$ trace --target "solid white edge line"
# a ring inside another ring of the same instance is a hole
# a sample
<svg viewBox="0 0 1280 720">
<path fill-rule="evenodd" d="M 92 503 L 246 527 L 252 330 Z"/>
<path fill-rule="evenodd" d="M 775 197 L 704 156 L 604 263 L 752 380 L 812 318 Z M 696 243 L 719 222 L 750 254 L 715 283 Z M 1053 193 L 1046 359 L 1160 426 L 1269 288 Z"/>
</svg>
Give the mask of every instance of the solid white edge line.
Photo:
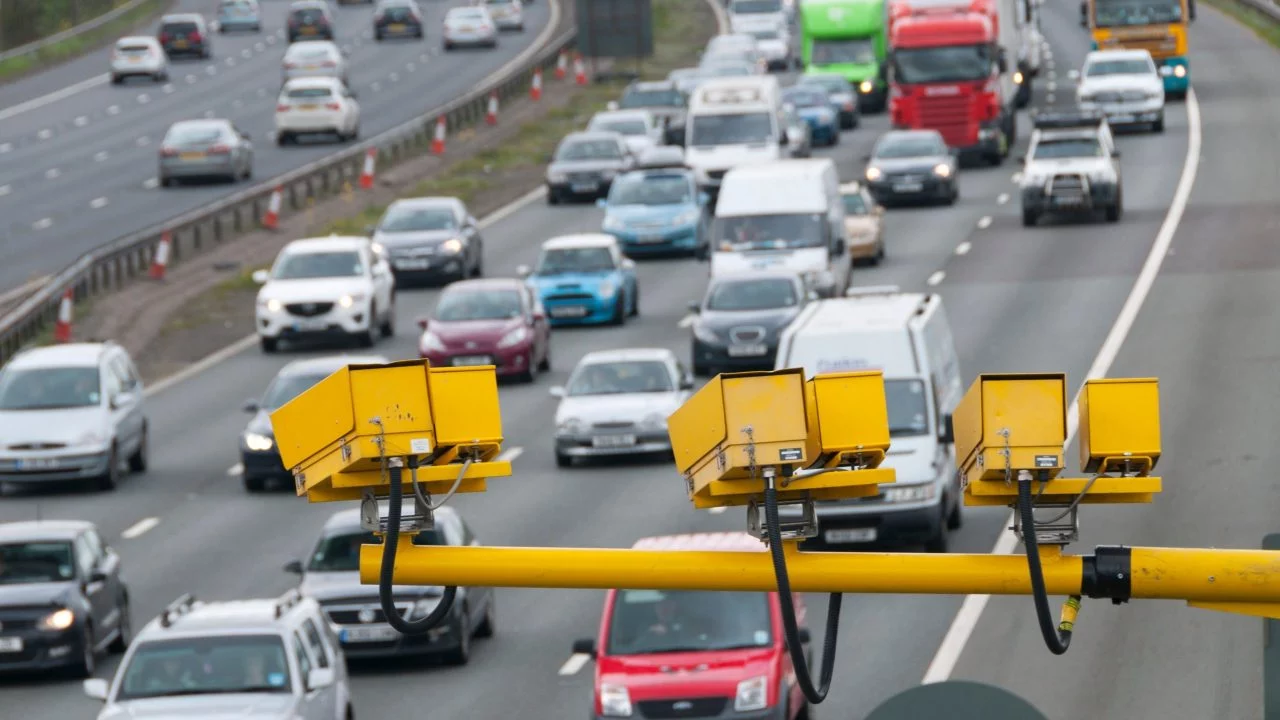
<svg viewBox="0 0 1280 720">
<path fill-rule="evenodd" d="M 0 120 L 5 120 L 31 110 L 40 108 L 64 98 L 69 97 L 91 87 L 106 83 L 109 79 L 109 74 L 105 73 L 99 76 L 90 78 L 39 97 L 18 104 L 0 111 Z"/>
<path fill-rule="evenodd" d="M 241 475 L 244 471 L 244 467 L 242 463 L 237 463 L 226 470 L 226 475 L 229 477 L 233 477 Z"/>
<path fill-rule="evenodd" d="M 938 270 L 929 276 L 926 282 L 929 286 L 935 286 L 941 283 L 945 279 L 946 273 L 942 270 Z"/>
<path fill-rule="evenodd" d="M 515 447 L 511 447 L 503 451 L 496 459 L 498 462 L 513 462 L 524 453 L 524 448 L 517 446 Z"/>
<path fill-rule="evenodd" d="M 577 674 L 592 658 L 588 655 L 580 653 L 576 653 L 571 655 L 559 669 L 557 673 L 561 676 L 569 676 Z"/>
<path fill-rule="evenodd" d="M 149 517 L 139 521 L 132 526 L 123 531 L 121 535 L 123 539 L 134 539 L 144 534 L 157 526 L 160 522 L 159 517 Z"/>
<path fill-rule="evenodd" d="M 11 301 L 15 300 L 33 292 L 48 282 L 51 276 L 42 276 L 31 280 L 18 287 L 7 291 L 0 295 L 0 304 L 6 304 Z"/>
<path fill-rule="evenodd" d="M 1189 89 L 1186 99 L 1189 133 L 1188 146 L 1183 168 L 1172 202 L 1148 255 L 1123 306 L 1087 374 L 1086 379 L 1104 377 L 1118 354 L 1140 311 L 1165 259 L 1187 204 L 1196 179 L 1202 143 L 1200 109 L 1193 89 Z M 965 599 L 923 678 L 922 684 L 946 681 L 954 670 L 989 600 L 990 595 L 968 595 Z M 1012 512 L 991 554 L 1009 554 L 1017 544 L 1016 537 L 1006 527 L 1013 524 Z M 1078 427 L 1078 391 L 1071 404 L 1068 415 L 1068 434 L 1064 447 L 1072 441 Z"/>
</svg>

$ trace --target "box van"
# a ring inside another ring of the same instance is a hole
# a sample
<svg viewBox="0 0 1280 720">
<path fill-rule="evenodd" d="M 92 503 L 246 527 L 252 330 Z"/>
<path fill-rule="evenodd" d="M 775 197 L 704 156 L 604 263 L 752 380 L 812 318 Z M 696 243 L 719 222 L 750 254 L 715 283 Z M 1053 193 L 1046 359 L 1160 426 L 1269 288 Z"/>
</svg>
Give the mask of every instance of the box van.
<svg viewBox="0 0 1280 720">
<path fill-rule="evenodd" d="M 828 158 L 797 160 L 791 159 L 734 168 L 725 175 L 713 218 L 711 242 L 711 276 L 768 269 L 786 269 L 803 275 L 809 289 L 821 297 L 837 297 L 848 284 L 851 267 L 847 250 L 845 211 L 835 164 Z"/>
<path fill-rule="evenodd" d="M 736 33 L 752 33 L 767 31 L 785 31 L 788 23 L 787 11 L 781 0 L 730 0 L 726 8 L 731 30 Z"/>
<path fill-rule="evenodd" d="M 616 589 L 607 592 L 597 639 L 576 640 L 572 651 L 595 659 L 592 718 L 629 717 L 658 718 L 739 718 L 743 720 L 792 720 L 808 716 L 808 708 L 787 651 L 777 592 L 687 591 Z M 721 532 L 645 538 L 633 545 L 633 550 L 766 552 L 765 544 L 744 532 Z M 812 667 L 812 653 L 801 595 L 792 594 L 802 644 Z"/>
<path fill-rule="evenodd" d="M 816 502 L 819 541 L 827 546 L 860 543 L 911 545 L 923 543 L 929 552 L 946 552 L 949 531 L 961 527 L 962 501 L 954 449 L 951 416 L 963 395 L 958 359 L 941 297 L 934 294 L 900 293 L 896 287 L 851 288 L 848 297 L 818 301 L 807 307 L 781 335 L 775 369 L 803 367 L 807 375 L 878 368 L 884 373 L 891 442 L 885 466 L 896 468 L 896 483 L 883 487 L 876 497 Z"/>
<path fill-rule="evenodd" d="M 693 92 L 686 119 L 686 163 L 695 171 L 700 187 L 715 196 L 724 175 L 729 169 L 741 165 L 778 160 L 787 141 L 786 127 L 783 117 L 779 83 L 774 75 L 712 78 L 700 83 Z"/>
</svg>

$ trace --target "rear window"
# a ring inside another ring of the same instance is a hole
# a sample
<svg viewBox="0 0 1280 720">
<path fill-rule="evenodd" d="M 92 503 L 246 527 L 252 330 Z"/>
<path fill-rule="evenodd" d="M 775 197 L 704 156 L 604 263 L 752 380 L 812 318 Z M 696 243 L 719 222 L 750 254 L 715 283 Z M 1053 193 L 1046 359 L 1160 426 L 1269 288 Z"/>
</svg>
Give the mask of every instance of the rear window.
<svg viewBox="0 0 1280 720">
<path fill-rule="evenodd" d="M 117 46 L 117 51 L 126 54 L 144 54 L 150 51 L 150 46 L 141 44 L 129 44 L 127 45 L 121 45 Z"/>
<path fill-rule="evenodd" d="M 303 58 L 310 59 L 320 59 L 328 57 L 332 54 L 331 48 L 324 46 L 305 46 L 293 45 L 287 53 L 287 57 L 291 59 Z"/>
<path fill-rule="evenodd" d="M 479 10 L 468 8 L 450 10 L 447 17 L 452 19 L 467 20 L 481 20 L 485 15 Z"/>
<path fill-rule="evenodd" d="M 294 19 L 306 22 L 318 22 L 324 18 L 323 11 L 317 8 L 302 8 L 291 11 L 291 15 Z"/>
<path fill-rule="evenodd" d="M 170 129 L 165 138 L 165 144 L 171 144 L 213 142 L 224 136 L 225 129 L 219 126 L 200 125 L 196 126 L 176 126 Z"/>
<path fill-rule="evenodd" d="M 175 33 L 190 33 L 199 30 L 194 22 L 173 22 L 162 25 L 162 30 L 166 32 Z"/>
<path fill-rule="evenodd" d="M 331 92 L 329 88 L 319 87 L 309 87 L 289 90 L 287 94 L 289 98 L 311 99 L 322 98 L 327 98 L 331 96 Z"/>
</svg>

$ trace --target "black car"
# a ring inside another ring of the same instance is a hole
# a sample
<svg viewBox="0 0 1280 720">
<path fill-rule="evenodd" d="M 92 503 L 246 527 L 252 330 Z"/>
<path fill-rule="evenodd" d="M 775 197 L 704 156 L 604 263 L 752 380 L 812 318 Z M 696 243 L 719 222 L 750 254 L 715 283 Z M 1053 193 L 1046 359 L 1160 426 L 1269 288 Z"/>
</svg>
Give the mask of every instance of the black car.
<svg viewBox="0 0 1280 720">
<path fill-rule="evenodd" d="M 290 5 L 287 16 L 287 27 L 288 41 L 292 43 L 301 40 L 334 40 L 334 19 L 327 3 L 323 0 L 298 0 Z"/>
<path fill-rule="evenodd" d="M 202 15 L 190 13 L 167 15 L 162 17 L 157 33 L 157 39 L 168 56 L 172 57 L 190 55 L 206 59 L 211 57 L 212 53 L 209 30 L 205 19 Z"/>
<path fill-rule="evenodd" d="M 866 157 L 865 183 L 878 203 L 885 204 L 898 200 L 941 202 L 952 206 L 959 197 L 958 169 L 959 165 L 957 154 L 947 146 L 941 134 L 935 130 L 897 130 L 888 132 L 878 140 L 871 154 Z"/>
<path fill-rule="evenodd" d="M 547 196 L 549 203 L 554 205 L 568 199 L 584 197 L 596 198 L 607 197 L 615 177 L 634 167 L 635 159 L 621 134 L 611 131 L 585 131 L 571 133 L 563 138 L 551 159 L 546 172 Z"/>
<path fill-rule="evenodd" d="M 470 660 L 472 638 L 490 638 L 495 632 L 495 604 L 493 588 L 459 587 L 448 614 L 438 625 L 423 634 L 403 635 L 386 623 L 380 604 L 378 586 L 360 583 L 360 545 L 381 543 L 380 538 L 362 528 L 360 508 L 350 508 L 333 514 L 321 530 L 321 535 L 308 560 L 295 560 L 285 565 L 285 571 L 301 575 L 299 591 L 319 603 L 338 637 L 347 659 L 416 655 L 443 655 L 446 662 L 462 666 Z M 414 536 L 413 546 L 470 546 L 479 544 L 471 529 L 452 507 L 445 506 L 433 510 L 435 529 L 421 531 Z M 443 587 L 394 586 L 393 602 L 403 617 L 411 621 L 424 617 L 433 611 L 443 592 Z M 386 517 L 386 502 L 382 501 L 380 515 Z"/>
<path fill-rule="evenodd" d="M 766 270 L 712 277 L 702 303 L 690 303 L 689 310 L 697 315 L 692 326 L 693 335 L 691 364 L 695 375 L 712 376 L 724 371 L 773 370 L 780 334 L 794 319 L 813 296 L 798 273 L 782 270 Z"/>
<path fill-rule="evenodd" d="M 0 671 L 32 671 L 64 669 L 80 679 L 93 676 L 97 654 L 104 650 L 122 654 L 131 642 L 129 592 L 120 575 L 120 557 L 103 541 L 95 526 L 87 521 L 26 521 L 0 524 Z"/>
<path fill-rule="evenodd" d="M 423 15 L 415 0 L 382 0 L 375 9 L 374 22 L 374 40 L 381 41 L 387 38 L 401 37 L 424 38 Z"/>
<path fill-rule="evenodd" d="M 249 400 L 243 409 L 254 415 L 240 437 L 241 475 L 244 488 L 251 492 L 262 491 L 269 480 L 285 480 L 292 487 L 290 472 L 283 465 L 275 440 L 270 418 L 271 413 L 341 368 L 352 364 L 384 364 L 390 361 L 380 355 L 337 355 L 297 360 L 284 366 L 269 385 L 261 400 Z"/>
</svg>

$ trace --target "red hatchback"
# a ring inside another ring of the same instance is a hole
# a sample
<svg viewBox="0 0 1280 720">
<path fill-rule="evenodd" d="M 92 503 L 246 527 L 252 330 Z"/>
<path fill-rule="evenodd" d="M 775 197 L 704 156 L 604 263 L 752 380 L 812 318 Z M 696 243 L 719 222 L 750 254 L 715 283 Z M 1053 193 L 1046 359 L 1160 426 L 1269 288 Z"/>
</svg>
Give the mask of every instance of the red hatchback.
<svg viewBox="0 0 1280 720">
<path fill-rule="evenodd" d="M 785 646 L 781 612 L 777 592 L 728 592 L 636 590 L 608 590 L 598 640 L 578 640 L 573 652 L 590 655 L 596 662 L 592 718 L 654 718 L 762 720 L 793 720 L 810 716 Z M 682 551 L 767 551 L 763 543 L 746 533 L 728 532 L 645 538 L 636 543 L 634 549 Z M 799 595 L 793 595 L 802 643 L 809 643 L 804 604 Z"/>
<path fill-rule="evenodd" d="M 423 332 L 419 342 L 419 354 L 436 366 L 495 365 L 499 376 L 516 376 L 527 382 L 533 382 L 535 372 L 550 370 L 550 326 L 541 303 L 523 282 L 516 278 L 459 280 L 447 286 L 438 301 L 433 317 L 418 320 Z"/>
</svg>

